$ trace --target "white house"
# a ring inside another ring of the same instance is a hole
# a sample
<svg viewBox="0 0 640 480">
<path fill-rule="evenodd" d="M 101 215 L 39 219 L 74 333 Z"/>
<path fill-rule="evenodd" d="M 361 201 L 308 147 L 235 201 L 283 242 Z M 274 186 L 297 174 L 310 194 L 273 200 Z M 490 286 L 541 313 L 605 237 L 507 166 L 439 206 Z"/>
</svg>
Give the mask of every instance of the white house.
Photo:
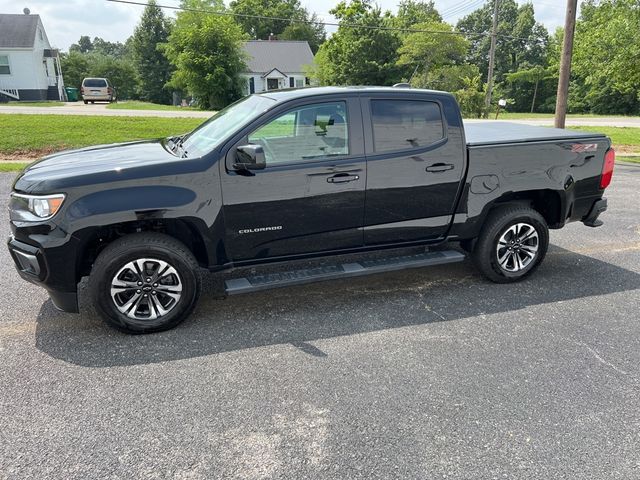
<svg viewBox="0 0 640 480">
<path fill-rule="evenodd" d="M 63 100 L 65 97 L 58 50 L 52 49 L 48 39 L 39 15 L 30 15 L 25 8 L 25 14 L 0 14 L 0 101 L 17 100 Z"/>
<path fill-rule="evenodd" d="M 304 67 L 313 63 L 314 57 L 310 47 L 307 41 L 285 41 L 270 39 L 272 40 L 258 40 L 245 42 L 244 48 L 247 58 L 248 71 L 241 74 L 246 80 L 245 93 L 249 94 L 285 88 L 303 87 L 308 83 L 305 76 Z"/>
</svg>

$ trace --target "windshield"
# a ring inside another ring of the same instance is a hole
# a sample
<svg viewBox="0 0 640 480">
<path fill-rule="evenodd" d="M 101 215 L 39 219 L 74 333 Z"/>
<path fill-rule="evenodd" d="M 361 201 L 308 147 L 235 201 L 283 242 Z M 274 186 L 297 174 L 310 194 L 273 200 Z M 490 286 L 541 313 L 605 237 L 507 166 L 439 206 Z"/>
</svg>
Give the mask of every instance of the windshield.
<svg viewBox="0 0 640 480">
<path fill-rule="evenodd" d="M 250 122 L 274 104 L 275 100 L 267 97 L 257 96 L 248 96 L 218 112 L 213 117 L 186 136 L 181 145 L 184 156 L 200 156 L 213 150 L 242 126 Z"/>
</svg>

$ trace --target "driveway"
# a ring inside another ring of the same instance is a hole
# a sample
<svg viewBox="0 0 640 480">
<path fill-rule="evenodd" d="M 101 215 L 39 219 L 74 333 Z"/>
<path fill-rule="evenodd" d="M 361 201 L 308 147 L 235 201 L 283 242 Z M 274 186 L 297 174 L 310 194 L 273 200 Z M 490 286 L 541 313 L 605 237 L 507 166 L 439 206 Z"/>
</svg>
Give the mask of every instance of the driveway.
<svg viewBox="0 0 640 480">
<path fill-rule="evenodd" d="M 109 116 L 157 117 L 165 117 L 172 118 L 179 117 L 208 118 L 212 116 L 214 112 L 191 110 L 129 110 L 107 109 L 107 103 L 88 104 L 86 105 L 82 102 L 66 102 L 64 106 L 48 107 L 26 106 L 16 106 L 0 105 L 0 114 L 4 113 L 7 114 L 70 115 Z"/>
<path fill-rule="evenodd" d="M 549 257 L 534 276 L 516 285 L 496 285 L 481 279 L 469 262 L 305 286 L 222 299 L 216 291 L 221 279 L 209 276 L 206 293 L 191 319 L 173 331 L 147 336 L 127 336 L 104 327 L 86 301 L 86 289 L 82 283 L 80 316 L 56 312 L 43 290 L 20 281 L 4 248 L 0 250 L 0 401 L 0 478 L 94 479 L 101 478 L 208 479 L 212 478 L 451 479 L 625 479 L 640 478 L 640 214 L 640 167 L 619 165 L 608 193 L 610 209 L 603 217 L 606 226 L 593 230 L 576 223 L 552 233 Z M 0 236 L 8 236 L 6 201 L 12 175 L 0 174 Z"/>
</svg>

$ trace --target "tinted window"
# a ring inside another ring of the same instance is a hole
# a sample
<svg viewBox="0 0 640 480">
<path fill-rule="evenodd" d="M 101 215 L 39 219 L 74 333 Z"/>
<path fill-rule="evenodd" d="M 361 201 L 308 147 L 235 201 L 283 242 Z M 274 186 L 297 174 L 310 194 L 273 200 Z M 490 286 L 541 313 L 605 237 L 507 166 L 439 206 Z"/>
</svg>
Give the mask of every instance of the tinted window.
<svg viewBox="0 0 640 480">
<path fill-rule="evenodd" d="M 430 145 L 444 137 L 444 128 L 439 105 L 435 102 L 406 100 L 372 100 L 371 104 L 375 151 L 380 152 L 418 148 Z"/>
<path fill-rule="evenodd" d="M 83 83 L 83 86 L 91 88 L 102 88 L 107 86 L 106 80 L 102 79 L 85 79 Z"/>
<path fill-rule="evenodd" d="M 267 165 L 295 162 L 310 160 L 326 157 L 348 155 L 348 120 L 345 102 L 335 102 L 305 106 L 290 111 L 280 116 L 259 128 L 249 136 L 249 143 L 261 144 L 264 148 Z"/>
</svg>

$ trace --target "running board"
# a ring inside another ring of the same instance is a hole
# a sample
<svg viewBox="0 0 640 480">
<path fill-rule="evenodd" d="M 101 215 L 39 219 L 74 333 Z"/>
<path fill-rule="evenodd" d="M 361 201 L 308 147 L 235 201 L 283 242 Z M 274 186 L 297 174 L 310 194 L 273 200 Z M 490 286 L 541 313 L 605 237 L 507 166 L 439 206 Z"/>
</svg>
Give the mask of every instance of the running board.
<svg viewBox="0 0 640 480">
<path fill-rule="evenodd" d="M 289 271 L 225 280 L 225 291 L 229 295 L 252 292 L 274 288 L 303 284 L 326 280 L 360 276 L 378 273 L 458 262 L 462 261 L 466 258 L 462 253 L 451 250 L 445 251 L 435 251 L 412 255 L 363 260 L 358 262 L 316 267 L 312 268 Z"/>
</svg>

